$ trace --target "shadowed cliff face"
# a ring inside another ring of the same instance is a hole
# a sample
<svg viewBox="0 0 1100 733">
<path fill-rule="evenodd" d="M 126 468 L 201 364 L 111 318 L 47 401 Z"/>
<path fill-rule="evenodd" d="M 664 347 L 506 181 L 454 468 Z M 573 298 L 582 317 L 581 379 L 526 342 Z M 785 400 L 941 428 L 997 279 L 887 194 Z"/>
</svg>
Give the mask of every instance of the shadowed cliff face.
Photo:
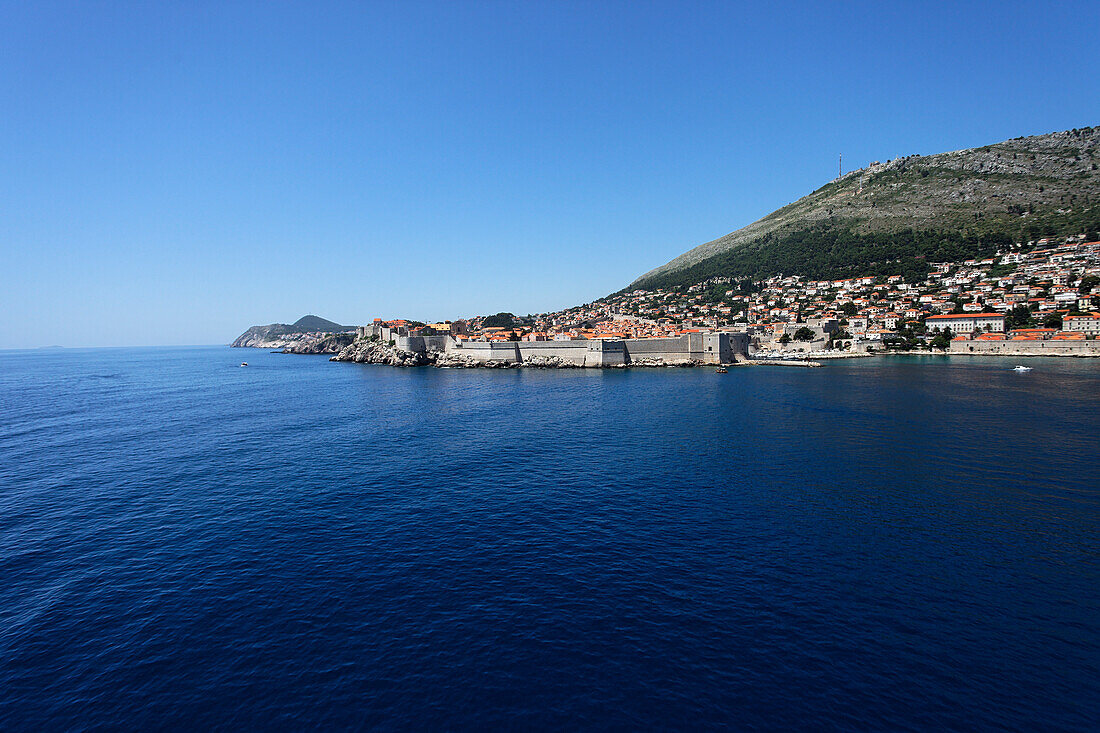
<svg viewBox="0 0 1100 733">
<path fill-rule="evenodd" d="M 810 194 L 735 232 L 698 246 L 635 280 L 630 287 L 648 287 L 661 284 L 661 280 L 737 249 L 761 247 L 803 230 L 849 232 L 856 235 L 894 234 L 908 230 L 957 233 L 960 240 L 1000 236 L 1019 241 L 1043 236 L 1081 233 L 1100 224 L 1100 127 L 1009 140 L 985 147 L 926 156 L 908 156 L 847 173 Z M 750 272 L 730 272 L 701 274 L 746 275 Z M 730 263 L 729 268 L 744 267 L 744 263 Z"/>
</svg>

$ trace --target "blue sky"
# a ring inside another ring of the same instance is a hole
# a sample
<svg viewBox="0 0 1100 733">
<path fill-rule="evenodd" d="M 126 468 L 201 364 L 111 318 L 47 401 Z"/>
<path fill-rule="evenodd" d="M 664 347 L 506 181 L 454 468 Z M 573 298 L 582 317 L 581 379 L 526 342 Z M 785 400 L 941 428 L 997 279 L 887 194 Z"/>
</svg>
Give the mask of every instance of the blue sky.
<svg viewBox="0 0 1100 733">
<path fill-rule="evenodd" d="M 931 154 L 1026 135 L 1100 124 L 1100 63 L 1089 34 L 1100 26 L 1100 3 L 671 3 L 589 2 L 186 3 L 0 2 L 0 347 L 226 343 L 252 323 L 290 322 L 309 312 L 352 325 L 378 317 L 446 318 L 506 310 L 523 314 L 595 300 L 693 246 L 745 225 L 834 178 L 840 151 L 848 168 L 909 153 Z"/>
</svg>

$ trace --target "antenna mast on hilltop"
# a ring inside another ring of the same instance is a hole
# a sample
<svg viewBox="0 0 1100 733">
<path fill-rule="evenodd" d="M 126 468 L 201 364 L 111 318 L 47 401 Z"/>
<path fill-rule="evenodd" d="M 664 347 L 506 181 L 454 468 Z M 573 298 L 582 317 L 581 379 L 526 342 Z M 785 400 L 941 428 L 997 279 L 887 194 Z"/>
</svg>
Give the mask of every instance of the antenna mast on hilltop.
<svg viewBox="0 0 1100 733">
<path fill-rule="evenodd" d="M 843 174 L 842 169 L 842 154 L 843 153 L 839 154 L 838 167 L 838 178 L 842 177 Z"/>
</svg>

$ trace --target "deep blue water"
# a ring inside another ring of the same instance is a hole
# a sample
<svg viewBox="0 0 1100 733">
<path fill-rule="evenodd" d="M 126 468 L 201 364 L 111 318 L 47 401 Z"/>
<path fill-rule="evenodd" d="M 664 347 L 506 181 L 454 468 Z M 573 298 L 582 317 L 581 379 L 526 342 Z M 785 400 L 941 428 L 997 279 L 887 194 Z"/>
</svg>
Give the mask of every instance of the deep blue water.
<svg viewBox="0 0 1100 733">
<path fill-rule="evenodd" d="M 1035 359 L 1031 374 L 1015 374 L 1004 360 L 909 358 L 847 361 L 816 369 L 565 371 L 400 370 L 225 348 L 0 352 L 0 729 L 377 727 L 383 729 L 588 728 L 1095 729 L 1100 709 L 1100 362 Z"/>
</svg>

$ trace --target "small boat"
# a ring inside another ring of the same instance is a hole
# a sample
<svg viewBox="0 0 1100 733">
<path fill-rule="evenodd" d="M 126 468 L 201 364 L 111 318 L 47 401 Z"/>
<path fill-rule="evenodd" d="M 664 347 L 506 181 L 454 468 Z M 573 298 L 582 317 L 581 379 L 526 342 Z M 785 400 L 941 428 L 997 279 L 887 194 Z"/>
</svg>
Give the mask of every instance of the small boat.
<svg viewBox="0 0 1100 733">
<path fill-rule="evenodd" d="M 248 365 L 248 363 L 246 362 L 242 362 L 240 365 L 240 367 L 247 367 Z"/>
<path fill-rule="evenodd" d="M 722 366 L 718 366 L 715 370 L 715 372 L 719 374 L 723 374 L 728 373 L 728 369 L 726 367 Z"/>
<path fill-rule="evenodd" d="M 1032 368 L 1026 366 L 1020 365 L 1015 366 L 1013 371 L 1020 372 L 1028 372 L 1032 370 Z"/>
</svg>

